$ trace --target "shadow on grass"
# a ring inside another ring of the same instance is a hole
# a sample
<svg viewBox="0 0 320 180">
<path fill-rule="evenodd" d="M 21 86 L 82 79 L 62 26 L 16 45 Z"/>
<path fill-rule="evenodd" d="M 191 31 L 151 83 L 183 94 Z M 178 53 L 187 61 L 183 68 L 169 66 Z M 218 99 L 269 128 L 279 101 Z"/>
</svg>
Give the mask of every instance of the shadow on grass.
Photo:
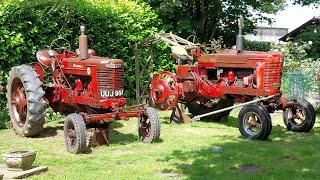
<svg viewBox="0 0 320 180">
<path fill-rule="evenodd" d="M 62 122 L 58 122 L 58 125 L 50 126 L 48 126 L 44 127 L 44 128 L 40 135 L 39 135 L 34 138 L 42 138 L 53 137 L 57 135 L 57 131 L 59 130 L 63 130 L 63 120 Z"/>
<path fill-rule="evenodd" d="M 316 178 L 319 174 L 318 160 L 320 144 L 319 143 L 315 144 L 318 137 L 310 137 L 304 132 L 300 138 L 295 138 L 294 135 L 282 139 L 277 141 L 269 140 L 268 142 L 262 141 L 241 139 L 233 139 L 225 142 L 214 144 L 210 147 L 206 147 L 199 150 L 189 151 L 184 149 L 182 150 L 175 150 L 169 155 L 159 161 L 167 162 L 171 165 L 161 171 L 161 173 L 176 173 L 187 177 L 187 179 L 230 179 L 247 178 L 252 179 L 261 178 L 261 176 L 277 178 L 298 178 L 302 177 L 311 178 Z M 214 151 L 214 146 L 218 146 L 222 148 L 222 152 L 218 153 Z M 275 130 L 276 135 L 281 134 L 282 130 L 277 127 Z M 317 133 L 320 130 L 316 129 Z"/>
<path fill-rule="evenodd" d="M 122 133 L 116 130 L 111 127 L 110 126 L 108 130 L 109 132 L 108 131 L 109 139 L 109 143 L 112 144 L 118 144 L 125 145 L 130 143 L 135 142 L 139 140 L 137 135 L 129 134 Z"/>
</svg>

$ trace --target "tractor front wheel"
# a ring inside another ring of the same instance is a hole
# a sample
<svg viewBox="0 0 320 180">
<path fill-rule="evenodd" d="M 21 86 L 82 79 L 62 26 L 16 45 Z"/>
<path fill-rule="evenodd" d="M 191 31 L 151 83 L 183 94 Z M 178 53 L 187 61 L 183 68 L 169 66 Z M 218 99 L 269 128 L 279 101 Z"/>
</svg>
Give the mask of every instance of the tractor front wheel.
<svg viewBox="0 0 320 180">
<path fill-rule="evenodd" d="M 302 100 L 298 100 L 297 105 L 293 107 L 287 108 L 283 113 L 283 117 L 284 123 L 289 131 L 300 132 L 308 132 L 311 130 L 315 123 L 315 111 L 312 105 L 307 101 L 303 99 Z"/>
<path fill-rule="evenodd" d="M 147 107 L 145 112 L 142 116 L 138 118 L 138 132 L 140 140 L 145 143 L 150 143 L 156 140 L 160 137 L 160 122 L 159 117 L 157 112 L 154 108 L 150 107 Z"/>
<path fill-rule="evenodd" d="M 45 93 L 42 88 L 42 82 L 39 80 L 39 76 L 34 70 L 31 66 L 25 65 L 21 65 L 19 66 L 13 67 L 9 73 L 7 88 L 7 106 L 9 110 L 10 119 L 12 124 L 13 128 L 18 135 L 27 137 L 39 135 L 43 129 L 43 125 L 45 122 L 44 117 L 47 104 L 44 98 Z"/>
<path fill-rule="evenodd" d="M 69 114 L 66 118 L 64 122 L 64 133 L 65 141 L 67 149 L 68 152 L 76 154 L 82 153 L 86 148 L 86 128 L 83 117 L 80 115 L 76 113 L 72 113 L 74 114 Z"/>
<path fill-rule="evenodd" d="M 244 106 L 239 113 L 238 118 L 239 132 L 245 137 L 251 139 L 255 139 L 266 140 L 268 137 L 271 131 L 272 127 L 271 120 L 270 116 L 268 112 L 262 105 L 256 104 L 249 104 L 251 105 Z"/>
</svg>

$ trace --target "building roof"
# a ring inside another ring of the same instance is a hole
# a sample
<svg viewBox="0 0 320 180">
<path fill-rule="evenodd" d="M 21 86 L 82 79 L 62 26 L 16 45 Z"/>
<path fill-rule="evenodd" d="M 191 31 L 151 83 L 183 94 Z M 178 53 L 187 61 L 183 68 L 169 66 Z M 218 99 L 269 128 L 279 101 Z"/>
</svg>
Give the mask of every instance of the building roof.
<svg viewBox="0 0 320 180">
<path fill-rule="evenodd" d="M 313 18 L 303 24 L 297 28 L 280 38 L 279 40 L 284 41 L 288 41 L 286 40 L 290 37 L 295 37 L 302 32 L 302 30 L 306 29 L 315 24 L 320 24 L 320 18 L 316 17 L 313 17 Z"/>
</svg>

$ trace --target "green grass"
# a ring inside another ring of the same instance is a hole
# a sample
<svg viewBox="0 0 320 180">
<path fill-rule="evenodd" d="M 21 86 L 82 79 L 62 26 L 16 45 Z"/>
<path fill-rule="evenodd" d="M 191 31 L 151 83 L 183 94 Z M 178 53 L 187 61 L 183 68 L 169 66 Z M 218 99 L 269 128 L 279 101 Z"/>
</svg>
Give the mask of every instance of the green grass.
<svg viewBox="0 0 320 180">
<path fill-rule="evenodd" d="M 320 179 L 320 125 L 318 121 L 311 133 L 298 133 L 288 132 L 283 126 L 281 114 L 272 115 L 273 119 L 273 129 L 268 141 L 255 141 L 243 139 L 236 126 L 237 112 L 233 112 L 227 123 L 198 122 L 194 124 L 184 125 L 168 124 L 169 112 L 161 112 L 161 138 L 158 142 L 151 144 L 144 144 L 138 141 L 137 131 L 135 120 L 116 122 L 110 130 L 110 145 L 93 148 L 91 153 L 78 155 L 66 153 L 62 130 L 63 122 L 51 122 L 46 125 L 45 131 L 40 138 L 22 138 L 17 136 L 10 130 L 0 130 L 0 153 L 23 149 L 36 150 L 38 155 L 34 165 L 48 165 L 49 171 L 41 175 L 31 177 L 35 179 L 168 179 L 170 175 L 180 179 L 308 179 Z M 244 166 L 256 166 L 261 168 L 261 172 L 252 173 L 235 171 L 235 169 Z M 212 150 L 213 145 L 223 147 L 223 153 L 215 154 Z"/>
</svg>

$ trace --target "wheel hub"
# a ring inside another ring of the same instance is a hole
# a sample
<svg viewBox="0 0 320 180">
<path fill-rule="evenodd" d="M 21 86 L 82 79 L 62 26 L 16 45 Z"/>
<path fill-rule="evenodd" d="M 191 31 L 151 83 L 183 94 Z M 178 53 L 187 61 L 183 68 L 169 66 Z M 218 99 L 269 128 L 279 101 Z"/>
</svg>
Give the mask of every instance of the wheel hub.
<svg viewBox="0 0 320 180">
<path fill-rule="evenodd" d="M 262 126 L 261 125 L 261 121 L 259 117 L 256 113 L 252 112 L 248 113 L 247 113 L 244 118 L 245 118 L 244 123 L 245 131 L 249 134 L 253 135 L 259 132 Z"/>
<path fill-rule="evenodd" d="M 11 102 L 13 110 L 13 115 L 15 120 L 18 124 L 20 126 L 24 126 L 25 122 L 26 122 L 27 112 L 27 101 L 25 93 L 25 90 L 20 80 L 19 81 L 14 83 L 12 89 L 13 90 L 11 93 Z"/>
<path fill-rule="evenodd" d="M 152 100 L 159 109 L 164 110 L 170 110 L 174 108 L 177 105 L 179 94 L 177 81 L 175 77 L 172 73 L 164 71 L 154 76 L 150 84 L 150 95 Z"/>
</svg>

